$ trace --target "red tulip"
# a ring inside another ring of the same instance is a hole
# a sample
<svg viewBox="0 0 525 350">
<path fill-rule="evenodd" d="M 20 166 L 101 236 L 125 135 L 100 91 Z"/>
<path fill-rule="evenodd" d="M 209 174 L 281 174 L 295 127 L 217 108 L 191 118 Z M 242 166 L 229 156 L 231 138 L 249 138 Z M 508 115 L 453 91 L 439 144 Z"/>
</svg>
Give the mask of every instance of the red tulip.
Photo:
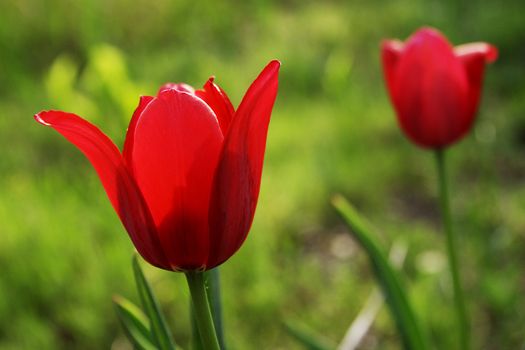
<svg viewBox="0 0 525 350">
<path fill-rule="evenodd" d="M 224 262 L 238 250 L 248 234 L 254 215 L 259 192 L 268 126 L 278 87 L 279 61 L 271 61 L 250 86 L 236 112 L 225 92 L 209 78 L 201 91 L 184 84 L 165 84 L 156 97 L 141 97 L 139 105 L 131 119 L 122 153 L 99 129 L 76 115 L 59 111 L 45 111 L 34 116 L 39 123 L 52 127 L 82 151 L 94 167 L 111 202 L 140 254 L 150 263 L 163 269 L 182 271 L 210 269 Z"/>
<path fill-rule="evenodd" d="M 473 43 L 452 47 L 444 36 L 436 30 L 429 28 L 422 28 L 410 37 L 406 43 L 396 40 L 387 40 L 382 43 L 382 59 L 386 84 L 402 130 L 414 143 L 427 148 L 443 148 L 459 140 L 469 131 L 472 126 L 479 103 L 485 64 L 492 62 L 497 58 L 497 48 L 486 43 Z"/>
</svg>

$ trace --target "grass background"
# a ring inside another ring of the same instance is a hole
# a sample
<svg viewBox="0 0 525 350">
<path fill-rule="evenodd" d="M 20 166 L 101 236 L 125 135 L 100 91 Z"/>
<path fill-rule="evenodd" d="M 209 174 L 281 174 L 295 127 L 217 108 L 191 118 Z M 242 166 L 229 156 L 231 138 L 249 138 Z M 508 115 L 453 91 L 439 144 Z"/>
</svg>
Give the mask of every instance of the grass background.
<svg viewBox="0 0 525 350">
<path fill-rule="evenodd" d="M 140 94 L 153 95 L 161 83 L 180 80 L 199 87 L 212 74 L 237 106 L 248 85 L 271 58 L 281 59 L 280 90 L 271 122 L 261 194 L 253 228 L 243 248 L 221 268 L 227 337 L 231 349 L 300 349 L 282 328 L 282 320 L 291 320 L 314 329 L 337 343 L 375 285 L 366 257 L 350 238 L 328 202 L 334 193 L 343 193 L 379 228 L 386 248 L 398 240 L 409 245 L 404 274 L 410 295 L 436 349 L 453 349 L 455 344 L 451 291 L 436 199 L 435 173 L 432 154 L 414 147 L 401 135 L 385 92 L 379 58 L 379 42 L 384 38 L 405 38 L 423 24 L 440 28 L 455 44 L 485 40 L 499 47 L 500 59 L 487 70 L 484 96 L 475 128 L 468 137 L 449 151 L 454 220 L 461 244 L 460 260 L 476 349 L 516 349 L 525 343 L 525 278 L 523 271 L 525 256 L 525 39 L 524 2 L 516 0 L 502 2 L 464 1 L 297 1 L 227 1 L 135 0 L 5 0 L 0 3 L 0 283 L 0 349 L 129 349 L 112 308 L 111 295 L 118 293 L 137 301 L 130 264 L 133 248 L 88 162 L 65 140 L 31 120 L 33 114 L 43 109 L 62 109 L 80 114 L 102 128 L 119 146 L 123 143 L 124 131 Z M 178 343 L 189 348 L 188 293 L 183 276 L 144 267 L 161 301 Z M 382 310 L 362 348 L 398 349 L 401 344 L 387 309 Z"/>
</svg>

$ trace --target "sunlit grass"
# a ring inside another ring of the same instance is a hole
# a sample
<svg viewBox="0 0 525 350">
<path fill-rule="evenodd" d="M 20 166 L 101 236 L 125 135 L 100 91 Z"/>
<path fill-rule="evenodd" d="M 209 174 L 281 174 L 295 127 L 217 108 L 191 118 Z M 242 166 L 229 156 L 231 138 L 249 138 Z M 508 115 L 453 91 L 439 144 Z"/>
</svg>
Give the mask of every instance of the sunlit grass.
<svg viewBox="0 0 525 350">
<path fill-rule="evenodd" d="M 524 261 L 525 163 L 523 155 L 525 134 L 523 66 L 517 63 L 522 44 L 523 24 L 515 19 L 524 6 L 517 1 L 487 13 L 473 4 L 465 21 L 459 24 L 453 15 L 455 7 L 435 2 L 337 2 L 204 2 L 198 5 L 167 1 L 139 1 L 135 7 L 123 1 L 81 1 L 74 4 L 57 0 L 8 2 L 0 4 L 0 46 L 10 50 L 0 50 L 0 257 L 0 349 L 80 349 L 109 348 L 117 339 L 118 349 L 126 346 L 110 301 L 115 292 L 136 301 L 130 264 L 133 248 L 88 162 L 58 135 L 34 123 L 31 116 L 43 108 L 58 108 L 77 113 L 94 122 L 121 146 L 128 120 L 140 94 L 153 94 L 165 81 L 184 81 L 198 87 L 212 74 L 237 105 L 250 82 L 269 59 L 278 58 L 283 64 L 278 97 L 271 123 L 261 193 L 253 229 L 241 250 L 222 267 L 227 339 L 232 348 L 298 349 L 282 328 L 281 319 L 299 321 L 338 342 L 375 285 L 365 256 L 347 236 L 328 202 L 335 191 L 345 194 L 381 231 L 386 247 L 401 238 L 409 247 L 405 270 L 417 311 L 427 322 L 436 348 L 449 348 L 452 322 L 450 286 L 441 261 L 443 251 L 440 226 L 434 202 L 436 193 L 432 156 L 412 146 L 399 131 L 383 86 L 377 47 L 383 37 L 404 37 L 424 23 L 438 26 L 456 41 L 492 40 L 503 49 L 500 61 L 488 69 L 485 97 L 476 131 L 451 151 L 451 183 L 457 228 L 463 248 L 462 259 L 477 348 L 515 348 L 522 343 L 525 305 L 520 261 Z M 183 276 L 146 268 L 146 272 L 166 311 L 177 341 L 185 346 L 189 341 L 188 294 Z M 373 348 L 398 348 L 399 340 L 388 313 L 382 310 L 365 344 Z"/>
</svg>

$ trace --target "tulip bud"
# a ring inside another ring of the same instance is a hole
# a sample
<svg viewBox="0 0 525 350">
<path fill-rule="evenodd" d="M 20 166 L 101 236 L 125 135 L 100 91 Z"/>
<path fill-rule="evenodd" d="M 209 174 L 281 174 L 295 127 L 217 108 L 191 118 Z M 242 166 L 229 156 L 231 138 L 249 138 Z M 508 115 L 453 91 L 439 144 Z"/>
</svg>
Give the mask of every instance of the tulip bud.
<svg viewBox="0 0 525 350">
<path fill-rule="evenodd" d="M 497 49 L 488 43 L 474 43 L 453 47 L 441 33 L 431 28 L 421 28 L 404 43 L 398 40 L 385 40 L 381 46 L 384 76 L 391 101 L 395 109 L 400 127 L 409 139 L 418 145 L 426 148 L 435 149 L 443 148 L 461 139 L 472 128 L 479 102 L 485 65 L 494 61 L 497 57 Z"/>
</svg>

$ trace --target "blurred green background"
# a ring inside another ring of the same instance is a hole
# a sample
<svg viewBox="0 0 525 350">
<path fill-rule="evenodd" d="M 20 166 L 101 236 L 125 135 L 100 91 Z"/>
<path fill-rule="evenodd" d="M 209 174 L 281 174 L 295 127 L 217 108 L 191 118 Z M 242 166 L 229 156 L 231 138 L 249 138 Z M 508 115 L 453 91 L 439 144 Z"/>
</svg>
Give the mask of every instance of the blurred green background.
<svg viewBox="0 0 525 350">
<path fill-rule="evenodd" d="M 281 59 L 280 90 L 271 122 L 261 194 L 253 228 L 243 248 L 221 268 L 227 341 L 232 349 L 300 349 L 283 328 L 282 320 L 294 321 L 338 342 L 376 285 L 365 255 L 350 238 L 329 203 L 333 193 L 344 193 L 380 230 L 386 250 L 394 242 L 404 242 L 409 248 L 403 272 L 410 295 L 436 349 L 453 349 L 455 344 L 451 291 L 436 199 L 435 173 L 432 154 L 414 147 L 401 135 L 385 92 L 379 58 L 379 42 L 384 38 L 405 38 L 422 25 L 436 26 L 456 44 L 483 40 L 497 45 L 501 58 L 487 70 L 485 90 L 477 124 L 469 136 L 450 150 L 450 176 L 455 224 L 461 243 L 461 264 L 476 349 L 517 349 L 525 342 L 525 154 L 525 2 L 519 0 L 497 1 L 297 1 L 68 0 L 4 0 L 0 1 L 0 291 L 0 349 L 129 349 L 112 307 L 111 296 L 118 293 L 138 302 L 131 271 L 132 245 L 108 201 L 91 166 L 78 151 L 57 134 L 36 124 L 31 116 L 42 109 L 60 109 L 77 113 L 96 124 L 121 146 L 127 124 L 140 94 L 151 95 L 165 81 L 183 81 L 198 87 L 212 74 L 237 106 L 246 89 L 270 58 Z M 183 275 L 145 267 L 178 342 L 189 349 L 188 293 Z M 383 308 L 361 348 L 399 349 L 401 343 L 387 309 Z"/>
</svg>

